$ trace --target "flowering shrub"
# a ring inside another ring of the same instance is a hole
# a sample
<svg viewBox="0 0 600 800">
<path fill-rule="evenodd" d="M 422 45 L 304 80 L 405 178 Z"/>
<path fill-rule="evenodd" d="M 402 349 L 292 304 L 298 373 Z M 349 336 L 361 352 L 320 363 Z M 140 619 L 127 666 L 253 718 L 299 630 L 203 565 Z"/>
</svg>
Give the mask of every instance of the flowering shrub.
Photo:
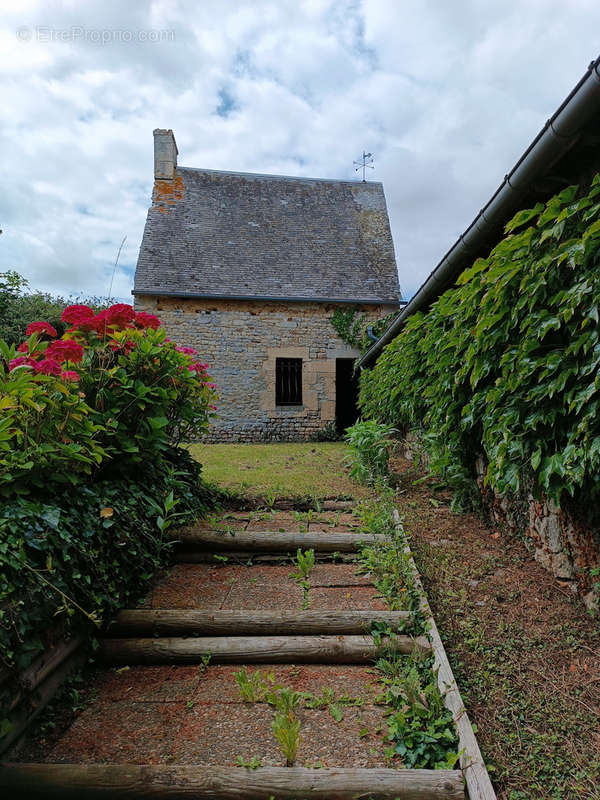
<svg viewBox="0 0 600 800">
<path fill-rule="evenodd" d="M 35 487 L 46 470 L 50 481 L 77 481 L 90 472 L 93 465 L 107 472 L 123 472 L 137 465 L 159 460 L 169 445 L 177 445 L 184 438 L 195 438 L 206 429 L 209 420 L 215 413 L 215 389 L 207 372 L 207 365 L 199 361 L 194 349 L 177 346 L 168 340 L 158 318 L 146 312 L 137 313 L 129 304 L 116 304 L 97 313 L 89 306 L 77 304 L 63 309 L 62 321 L 70 326 L 59 339 L 55 327 L 44 321 L 31 323 L 27 328 L 28 338 L 18 348 L 18 353 L 4 345 L 1 406 L 15 413 L 1 423 L 7 437 L 0 446 L 19 455 L 21 466 L 15 492 L 23 492 L 27 469 Z M 0 484 L 7 489 L 17 478 L 12 469 L 15 455 L 5 462 Z M 75 461 L 73 469 L 67 468 L 70 457 Z M 28 410 L 23 417 L 23 403 Z"/>
<path fill-rule="evenodd" d="M 19 670 L 64 633 L 89 632 L 146 587 L 156 569 L 167 561 L 171 537 L 166 531 L 172 523 L 189 524 L 216 504 L 217 491 L 202 484 L 199 464 L 178 444 L 182 438 L 197 437 L 214 413 L 215 388 L 194 351 L 168 341 L 157 317 L 120 303 L 97 313 L 87 305 L 68 306 L 62 313 L 61 323 L 69 327 L 60 337 L 55 326 L 42 320 L 27 327 L 27 339 L 17 347 L 0 342 L 0 664 L 12 671 L 0 689 L 0 706 L 19 689 Z"/>
<path fill-rule="evenodd" d="M 47 486 L 49 480 L 54 483 L 76 483 L 89 475 L 106 455 L 98 440 L 101 427 L 92 420 L 92 412 L 74 382 L 61 378 L 61 365 L 50 359 L 10 358 L 14 350 L 0 341 L 0 496 L 8 496 Z M 10 371 L 5 367 L 10 360 Z"/>
</svg>

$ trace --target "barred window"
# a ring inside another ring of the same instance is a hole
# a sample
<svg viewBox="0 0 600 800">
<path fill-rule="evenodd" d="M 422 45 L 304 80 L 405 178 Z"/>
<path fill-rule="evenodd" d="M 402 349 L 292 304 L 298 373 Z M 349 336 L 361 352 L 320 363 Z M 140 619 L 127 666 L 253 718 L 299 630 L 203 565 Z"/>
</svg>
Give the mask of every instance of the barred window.
<svg viewBox="0 0 600 800">
<path fill-rule="evenodd" d="M 302 405 L 302 358 L 276 358 L 276 405 Z"/>
</svg>

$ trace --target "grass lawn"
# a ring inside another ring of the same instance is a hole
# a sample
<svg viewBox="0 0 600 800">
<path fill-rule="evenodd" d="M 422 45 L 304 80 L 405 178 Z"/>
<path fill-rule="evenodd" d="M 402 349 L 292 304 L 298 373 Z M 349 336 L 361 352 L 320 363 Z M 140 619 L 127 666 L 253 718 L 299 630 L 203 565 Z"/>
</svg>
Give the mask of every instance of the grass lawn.
<svg viewBox="0 0 600 800">
<path fill-rule="evenodd" d="M 359 498 L 367 496 L 368 490 L 358 485 L 349 478 L 347 469 L 343 462 L 348 450 L 343 442 L 322 443 L 227 444 L 196 444 L 190 446 L 191 454 L 203 464 L 203 474 L 206 480 L 250 497 L 267 497 L 271 500 L 286 498 Z"/>
</svg>

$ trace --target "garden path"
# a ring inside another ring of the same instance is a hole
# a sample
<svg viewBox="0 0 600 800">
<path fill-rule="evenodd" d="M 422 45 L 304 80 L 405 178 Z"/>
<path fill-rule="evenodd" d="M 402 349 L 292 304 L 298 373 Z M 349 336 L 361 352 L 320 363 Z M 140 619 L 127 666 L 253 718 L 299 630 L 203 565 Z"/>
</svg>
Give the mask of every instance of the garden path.
<svg viewBox="0 0 600 800">
<path fill-rule="evenodd" d="M 43 755 L 46 762 L 235 765 L 239 755 L 244 762 L 256 758 L 264 765 L 286 765 L 271 729 L 273 710 L 267 703 L 244 703 L 234 677 L 244 665 L 199 664 L 128 665 L 102 670 L 95 681 L 96 699 L 81 713 L 61 738 Z M 301 725 L 297 764 L 307 766 L 377 767 L 386 765 L 383 708 L 374 703 L 378 691 L 372 670 L 363 665 L 247 663 L 247 673 L 257 669 L 273 674 L 275 683 L 300 692 L 310 692 L 320 698 L 332 694 L 342 702 L 297 710 Z M 286 612 L 303 608 L 303 590 L 293 578 L 291 561 L 281 556 L 262 564 L 245 557 L 205 563 L 176 563 L 159 577 L 139 608 L 206 610 L 264 610 Z M 355 563 L 318 562 L 310 573 L 309 606 L 311 610 L 386 610 L 368 576 L 357 575 Z M 241 531 L 315 531 L 345 533 L 354 531 L 355 518 L 349 514 L 323 513 L 299 524 L 298 515 L 279 513 L 230 513 L 221 520 L 199 525 L 200 530 L 223 526 Z"/>
</svg>

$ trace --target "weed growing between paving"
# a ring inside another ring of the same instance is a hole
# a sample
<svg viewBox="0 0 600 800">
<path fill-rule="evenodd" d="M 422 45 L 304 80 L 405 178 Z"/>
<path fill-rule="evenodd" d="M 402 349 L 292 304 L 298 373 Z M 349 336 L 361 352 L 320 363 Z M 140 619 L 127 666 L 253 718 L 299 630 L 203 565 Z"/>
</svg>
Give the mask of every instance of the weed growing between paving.
<svg viewBox="0 0 600 800">
<path fill-rule="evenodd" d="M 374 624 L 371 632 L 377 644 L 386 643 L 385 654 L 376 662 L 375 669 L 384 690 L 379 699 L 389 707 L 386 738 L 391 743 L 385 754 L 390 760 L 399 759 L 406 768 L 453 769 L 459 757 L 457 735 L 451 712 L 445 707 L 444 698 L 438 686 L 433 656 L 423 653 L 416 645 L 409 657 L 398 654 L 396 633 L 386 625 Z M 421 600 L 408 559 L 406 536 L 394 525 L 393 516 L 395 494 L 387 488 L 377 500 L 363 502 L 356 511 L 364 530 L 381 536 L 381 543 L 362 547 L 358 559 L 362 571 L 373 575 L 375 585 L 391 609 L 409 611 L 411 615 L 402 631 L 415 636 L 426 633 L 425 620 L 420 608 Z"/>
<path fill-rule="evenodd" d="M 315 563 L 315 553 L 313 548 L 305 551 L 298 547 L 296 558 L 292 561 L 297 570 L 292 575 L 293 579 L 303 588 L 303 598 L 302 609 L 305 610 L 309 608 L 310 579 L 309 580 L 310 573 Z"/>
</svg>

